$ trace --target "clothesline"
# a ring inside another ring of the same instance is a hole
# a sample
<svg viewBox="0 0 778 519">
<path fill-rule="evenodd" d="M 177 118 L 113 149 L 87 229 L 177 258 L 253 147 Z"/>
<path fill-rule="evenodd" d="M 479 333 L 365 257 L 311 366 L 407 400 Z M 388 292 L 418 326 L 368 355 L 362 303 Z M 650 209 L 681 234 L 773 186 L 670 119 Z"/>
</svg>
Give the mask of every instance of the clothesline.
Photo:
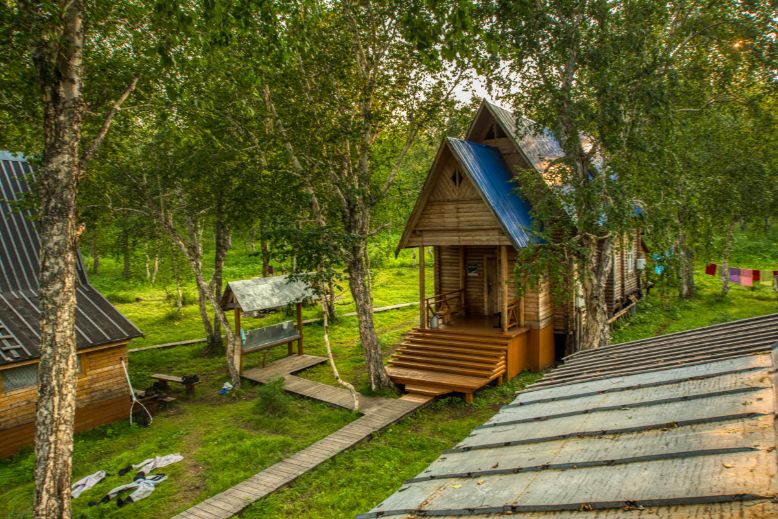
<svg viewBox="0 0 778 519">
<path fill-rule="evenodd" d="M 764 282 L 769 284 L 773 283 L 774 278 L 778 277 L 778 270 L 760 269 L 750 269 L 734 267 L 728 267 L 728 278 L 730 282 L 750 287 L 755 283 Z M 716 264 L 711 263 L 705 266 L 705 274 L 713 276 L 722 277 L 725 275 L 724 267 Z"/>
</svg>

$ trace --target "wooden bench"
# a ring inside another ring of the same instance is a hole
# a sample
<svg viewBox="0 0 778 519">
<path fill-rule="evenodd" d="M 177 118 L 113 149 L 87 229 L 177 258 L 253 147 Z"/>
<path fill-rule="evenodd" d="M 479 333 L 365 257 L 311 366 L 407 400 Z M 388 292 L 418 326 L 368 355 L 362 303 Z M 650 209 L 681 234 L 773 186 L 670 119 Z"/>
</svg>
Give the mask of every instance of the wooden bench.
<svg viewBox="0 0 778 519">
<path fill-rule="evenodd" d="M 195 385 L 200 382 L 198 375 L 182 376 L 177 376 L 162 374 L 152 374 L 150 378 L 157 379 L 159 388 L 164 390 L 169 388 L 168 382 L 173 382 L 184 385 L 186 394 L 189 395 L 193 395 L 195 391 Z"/>
</svg>

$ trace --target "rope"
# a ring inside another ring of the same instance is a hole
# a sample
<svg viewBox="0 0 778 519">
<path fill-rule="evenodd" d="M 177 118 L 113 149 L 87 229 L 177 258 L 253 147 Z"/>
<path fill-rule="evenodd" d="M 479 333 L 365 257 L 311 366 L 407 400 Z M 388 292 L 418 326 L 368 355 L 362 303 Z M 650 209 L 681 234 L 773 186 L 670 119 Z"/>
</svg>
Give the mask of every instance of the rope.
<svg viewBox="0 0 778 519">
<path fill-rule="evenodd" d="M 130 410 L 129 420 L 131 426 L 133 423 L 133 410 L 136 403 L 143 408 L 143 409 L 147 414 L 149 418 L 149 426 L 153 421 L 153 417 L 144 404 L 139 401 L 136 396 L 130 380 L 129 374 L 127 368 L 123 359 L 121 359 L 122 366 L 127 380 L 130 391 L 132 402 Z"/>
</svg>

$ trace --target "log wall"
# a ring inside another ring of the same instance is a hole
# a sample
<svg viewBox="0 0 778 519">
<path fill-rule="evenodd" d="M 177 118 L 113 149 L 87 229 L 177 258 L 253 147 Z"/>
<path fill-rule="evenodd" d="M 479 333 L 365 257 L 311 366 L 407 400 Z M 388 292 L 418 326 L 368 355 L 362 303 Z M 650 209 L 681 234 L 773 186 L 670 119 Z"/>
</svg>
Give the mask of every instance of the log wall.
<svg viewBox="0 0 778 519">
<path fill-rule="evenodd" d="M 77 393 L 76 431 L 86 430 L 128 416 L 130 404 L 129 390 L 121 364 L 121 359 L 127 359 L 127 343 L 117 346 L 80 353 L 81 371 L 78 376 Z M 6 392 L 0 388 L 0 457 L 6 457 L 20 448 L 33 442 L 34 434 L 35 407 L 37 399 L 37 388 L 32 387 Z M 14 366 L 3 366 L 6 370 Z"/>
</svg>

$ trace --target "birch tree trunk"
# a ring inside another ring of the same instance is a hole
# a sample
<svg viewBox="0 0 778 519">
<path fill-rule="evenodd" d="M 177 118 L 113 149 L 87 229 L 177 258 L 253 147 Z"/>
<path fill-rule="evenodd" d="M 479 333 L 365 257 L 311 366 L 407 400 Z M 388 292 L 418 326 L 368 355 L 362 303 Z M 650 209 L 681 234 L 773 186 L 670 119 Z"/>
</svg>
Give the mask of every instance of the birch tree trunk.
<svg viewBox="0 0 778 519">
<path fill-rule="evenodd" d="M 581 286 L 584 302 L 584 306 L 580 325 L 581 327 L 578 349 L 593 349 L 608 346 L 610 339 L 610 331 L 608 321 L 608 311 L 605 288 L 612 268 L 612 237 L 595 237 L 585 236 L 584 242 L 590 252 L 587 265 L 580 269 L 581 275 Z"/>
<path fill-rule="evenodd" d="M 226 346 L 226 356 L 228 371 L 232 385 L 236 388 L 240 387 L 239 354 L 239 348 L 238 339 L 231 329 L 225 314 L 214 294 L 205 280 L 202 269 L 202 254 L 199 228 L 196 221 L 189 216 L 185 216 L 186 234 L 190 242 L 186 241 L 174 226 L 168 216 L 156 213 L 157 218 L 163 229 L 187 260 L 194 275 L 200 297 L 201 313 L 206 312 L 203 321 L 207 328 L 211 324 L 207 314 L 206 302 L 210 305 L 215 317 L 223 328 L 227 339 Z"/>
<path fill-rule="evenodd" d="M 726 233 L 724 248 L 722 255 L 722 267 L 721 272 L 722 290 L 721 294 L 724 298 L 728 293 L 730 288 L 729 283 L 730 274 L 729 269 L 729 258 L 731 254 L 732 245 L 734 240 L 734 233 L 735 221 L 733 218 L 728 225 Z"/>
<path fill-rule="evenodd" d="M 78 182 L 82 173 L 80 151 L 81 127 L 85 109 L 82 93 L 82 58 L 84 38 L 84 4 L 79 0 L 72 0 L 64 3 L 60 21 L 43 30 L 33 51 L 33 58 L 41 91 L 44 110 L 44 154 L 38 180 L 40 202 L 38 226 L 41 240 L 39 285 L 40 325 L 40 362 L 38 370 L 38 398 L 36 414 L 35 449 L 36 459 L 34 516 L 42 518 L 71 517 L 70 503 L 74 417 L 76 406 L 76 346 L 75 323 L 76 299 L 76 198 Z M 39 7 L 23 4 L 22 8 L 34 11 Z"/>
<path fill-rule="evenodd" d="M 681 230 L 678 237 L 679 269 L 679 278 L 680 282 L 679 293 L 680 297 L 686 299 L 694 297 L 696 289 L 694 280 L 693 257 L 693 253 L 686 240 L 685 232 Z"/>
<path fill-rule="evenodd" d="M 370 280 L 367 244 L 367 237 L 369 233 L 369 209 L 363 201 L 362 205 L 358 204 L 347 217 L 346 226 L 351 237 L 351 244 L 346 264 L 349 277 L 349 287 L 356 306 L 360 338 L 365 355 L 369 381 L 372 390 L 395 387 L 387 373 L 383 361 L 383 356 L 373 321 L 373 304 Z"/>
<path fill-rule="evenodd" d="M 217 301 L 221 300 L 223 285 L 223 269 L 226 256 L 230 246 L 230 231 L 225 220 L 219 201 L 217 204 L 216 214 L 217 213 L 214 229 L 215 247 L 214 270 L 209 285 L 209 291 Z M 221 322 L 218 316 L 214 315 L 213 322 L 213 326 L 211 332 L 208 336 L 208 352 L 214 354 L 222 352 L 224 348 L 224 344 L 222 339 Z"/>
</svg>

